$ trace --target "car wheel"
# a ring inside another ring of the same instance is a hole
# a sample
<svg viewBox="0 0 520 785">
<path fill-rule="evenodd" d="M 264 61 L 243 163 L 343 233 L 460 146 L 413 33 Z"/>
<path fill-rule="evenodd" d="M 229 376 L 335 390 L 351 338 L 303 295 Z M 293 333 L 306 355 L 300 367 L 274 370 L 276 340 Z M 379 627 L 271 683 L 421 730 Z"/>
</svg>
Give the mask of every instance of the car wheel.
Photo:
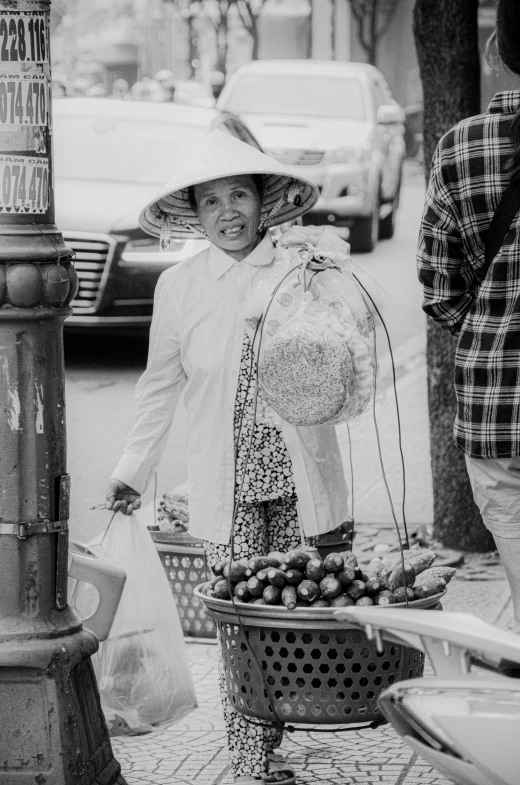
<svg viewBox="0 0 520 785">
<path fill-rule="evenodd" d="M 379 198 L 378 198 L 372 213 L 367 217 L 356 220 L 350 231 L 349 242 L 353 251 L 365 253 L 373 251 L 377 243 L 379 235 Z"/>
<path fill-rule="evenodd" d="M 391 210 L 386 216 L 379 221 L 379 239 L 383 240 L 386 239 L 390 239 L 394 236 L 395 232 L 397 212 L 399 207 L 400 201 L 401 178 L 400 176 L 397 187 L 396 192 L 391 202 Z"/>
</svg>

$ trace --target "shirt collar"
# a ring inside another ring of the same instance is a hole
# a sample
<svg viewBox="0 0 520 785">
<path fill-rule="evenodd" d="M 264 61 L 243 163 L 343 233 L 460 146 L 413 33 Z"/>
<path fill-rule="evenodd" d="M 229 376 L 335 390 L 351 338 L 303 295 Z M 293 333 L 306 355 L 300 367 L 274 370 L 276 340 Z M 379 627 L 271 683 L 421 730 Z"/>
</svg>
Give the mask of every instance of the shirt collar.
<svg viewBox="0 0 520 785">
<path fill-rule="evenodd" d="M 234 264 L 248 264 L 254 266 L 268 265 L 272 262 L 274 254 L 272 239 L 269 230 L 262 240 L 255 248 L 242 262 L 238 262 L 221 249 L 212 243 L 208 252 L 208 261 L 209 267 L 215 279 L 220 279 Z"/>
<path fill-rule="evenodd" d="M 494 96 L 487 110 L 488 113 L 496 113 L 510 115 L 515 114 L 520 107 L 520 90 L 509 90 L 499 92 Z"/>
</svg>

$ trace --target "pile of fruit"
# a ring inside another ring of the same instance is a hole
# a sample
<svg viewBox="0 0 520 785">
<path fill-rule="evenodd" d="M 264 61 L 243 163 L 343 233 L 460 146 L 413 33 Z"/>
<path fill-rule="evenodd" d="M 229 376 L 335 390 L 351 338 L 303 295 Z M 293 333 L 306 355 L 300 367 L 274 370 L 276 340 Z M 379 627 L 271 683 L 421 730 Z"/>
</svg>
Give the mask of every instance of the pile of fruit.
<svg viewBox="0 0 520 785">
<path fill-rule="evenodd" d="M 435 559 L 435 553 L 429 549 L 416 547 L 390 557 L 373 559 L 361 568 L 353 552 L 331 553 L 322 559 L 316 552 L 312 553 L 302 550 L 293 550 L 286 553 L 272 552 L 266 556 L 256 556 L 248 560 L 220 561 L 211 567 L 215 577 L 205 585 L 205 595 L 220 599 L 236 601 L 264 605 L 283 605 L 290 610 L 300 607 L 342 607 L 354 605 L 389 605 L 423 599 L 442 593 L 455 573 L 453 568 L 432 566 Z"/>
<path fill-rule="evenodd" d="M 158 522 L 159 530 L 163 532 L 182 533 L 187 531 L 189 523 L 188 499 L 187 495 L 181 495 L 172 492 L 164 494 L 159 504 L 158 515 Z"/>
</svg>

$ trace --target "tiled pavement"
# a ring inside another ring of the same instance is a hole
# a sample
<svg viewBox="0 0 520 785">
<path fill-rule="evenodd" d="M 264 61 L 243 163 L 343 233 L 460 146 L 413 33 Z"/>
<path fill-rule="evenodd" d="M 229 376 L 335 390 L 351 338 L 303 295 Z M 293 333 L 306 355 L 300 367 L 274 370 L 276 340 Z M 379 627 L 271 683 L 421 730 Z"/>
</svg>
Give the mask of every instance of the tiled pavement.
<svg viewBox="0 0 520 785">
<path fill-rule="evenodd" d="M 224 729 L 217 683 L 215 644 L 190 641 L 186 644 L 197 688 L 199 708 L 183 721 L 163 731 L 146 736 L 111 739 L 116 756 L 129 785 L 231 785 Z M 402 742 L 392 728 L 385 726 L 378 729 L 338 733 L 299 732 L 285 735 L 281 751 L 288 755 L 296 771 L 299 785 L 437 785 L 449 785 L 449 781 L 419 758 Z M 407 506 L 410 528 L 431 521 L 431 493 L 428 470 L 428 440 L 424 382 L 424 364 L 420 355 L 408 359 L 408 368 L 399 383 L 399 394 L 403 413 L 403 444 L 410 481 Z M 370 449 L 368 431 L 373 424 L 366 418 L 350 427 L 355 468 L 357 546 L 364 550 L 376 541 L 393 542 L 388 503 L 380 477 L 378 459 Z M 443 604 L 446 610 L 466 610 L 501 626 L 510 626 L 511 614 L 506 583 L 501 566 L 495 565 L 487 569 L 488 581 L 467 580 L 461 577 L 452 582 Z M 395 458 L 395 419 L 391 405 L 380 414 L 381 439 L 396 510 L 399 506 L 400 468 Z"/>
</svg>

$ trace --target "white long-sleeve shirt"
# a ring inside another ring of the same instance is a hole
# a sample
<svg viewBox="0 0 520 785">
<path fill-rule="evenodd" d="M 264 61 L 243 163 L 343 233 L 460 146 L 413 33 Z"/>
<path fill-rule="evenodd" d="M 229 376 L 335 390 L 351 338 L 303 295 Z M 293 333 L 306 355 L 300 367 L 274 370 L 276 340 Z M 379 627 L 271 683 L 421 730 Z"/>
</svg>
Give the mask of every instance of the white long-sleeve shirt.
<svg viewBox="0 0 520 785">
<path fill-rule="evenodd" d="M 187 447 L 191 535 L 226 545 L 230 538 L 235 486 L 233 416 L 244 330 L 240 317 L 243 304 L 257 283 L 271 274 L 274 260 L 272 241 L 268 233 L 247 258 L 239 263 L 214 245 L 162 274 L 156 288 L 147 367 L 136 386 L 136 422 L 129 435 L 125 451 L 112 476 L 143 493 L 155 473 L 165 446 L 175 410 L 182 394 L 187 413 L 188 442 Z M 282 432 L 292 463 L 301 526 L 308 536 L 331 531 L 346 520 L 348 495 L 335 426 L 299 427 L 285 425 Z"/>
</svg>

